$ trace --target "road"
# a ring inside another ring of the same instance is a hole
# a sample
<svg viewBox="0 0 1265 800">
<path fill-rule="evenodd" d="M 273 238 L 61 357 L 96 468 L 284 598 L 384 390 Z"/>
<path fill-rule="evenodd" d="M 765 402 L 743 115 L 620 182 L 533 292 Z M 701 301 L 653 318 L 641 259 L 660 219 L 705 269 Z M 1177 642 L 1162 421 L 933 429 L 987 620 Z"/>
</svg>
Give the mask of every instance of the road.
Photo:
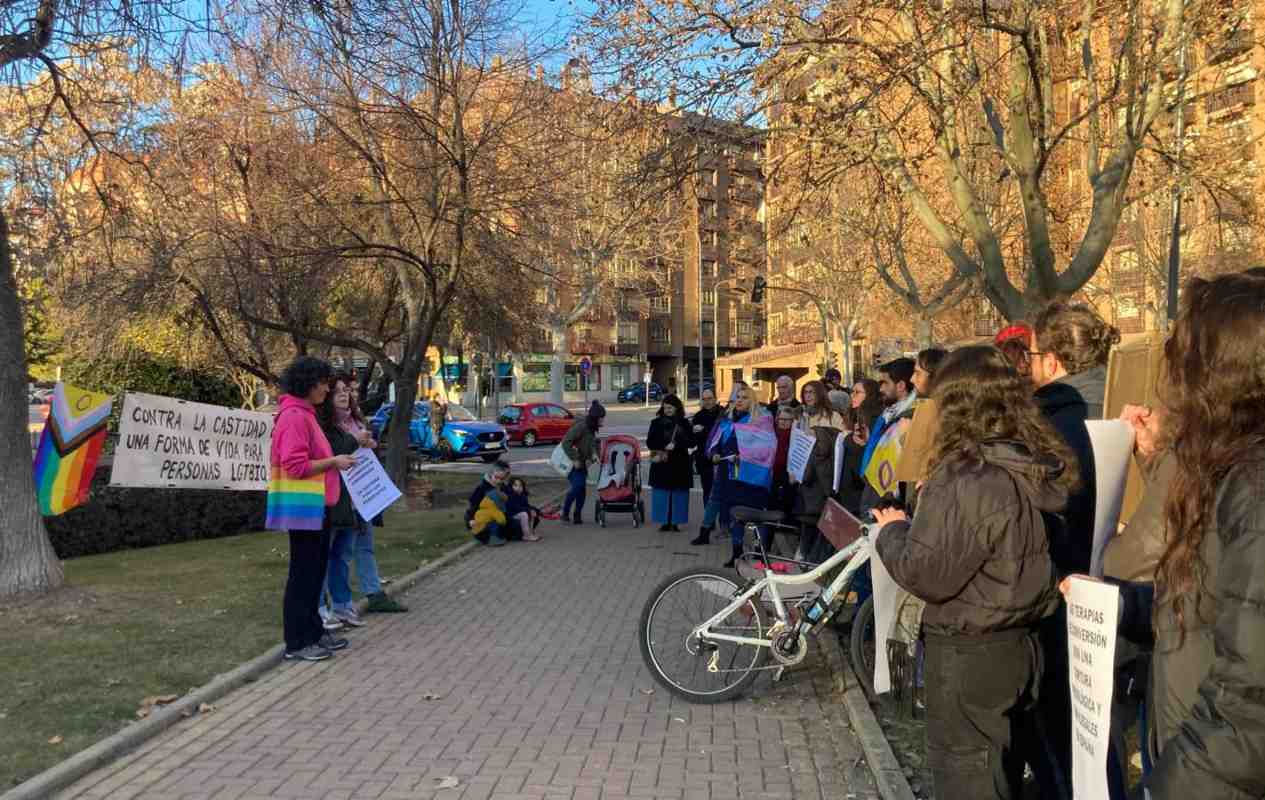
<svg viewBox="0 0 1265 800">
<path fill-rule="evenodd" d="M 642 404 L 613 405 L 606 406 L 608 414 L 601 435 L 624 434 L 636 436 L 644 444 L 650 421 L 657 411 L 658 405 L 653 403 L 648 410 Z M 529 448 L 511 444 L 508 459 L 515 472 L 527 476 L 557 476 L 549 465 L 549 458 L 555 446 L 554 442 Z M 480 460 L 451 463 L 434 463 L 425 465 L 422 471 L 435 471 L 479 474 L 488 468 Z M 692 414 L 696 406 L 687 407 L 687 413 Z"/>
</svg>

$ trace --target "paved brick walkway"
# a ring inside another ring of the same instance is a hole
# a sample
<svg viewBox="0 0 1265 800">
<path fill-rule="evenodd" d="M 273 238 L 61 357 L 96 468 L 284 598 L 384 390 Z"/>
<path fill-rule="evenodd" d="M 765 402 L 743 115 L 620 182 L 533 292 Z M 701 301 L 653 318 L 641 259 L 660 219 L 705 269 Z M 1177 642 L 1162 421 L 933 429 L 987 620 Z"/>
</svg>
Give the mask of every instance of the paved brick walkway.
<svg viewBox="0 0 1265 800">
<path fill-rule="evenodd" d="M 612 516 L 612 529 L 549 527 L 545 542 L 480 550 L 421 582 L 406 596 L 414 611 L 404 615 L 370 617 L 371 625 L 352 634 L 352 647 L 323 664 L 283 664 L 256 683 L 221 700 L 214 711 L 179 725 L 122 760 L 85 778 L 60 796 L 67 798 L 437 798 L 443 800 L 595 800 L 603 798 L 848 800 L 878 796 L 841 709 L 818 701 L 819 671 L 802 667 L 775 685 L 761 678 L 749 699 L 713 706 L 687 705 L 656 685 L 643 665 L 635 636 L 638 616 L 649 590 L 669 572 L 694 563 L 720 563 L 722 548 L 691 548 L 686 535 L 632 529 L 630 516 Z M 450 777 L 458 788 L 437 788 Z"/>
</svg>

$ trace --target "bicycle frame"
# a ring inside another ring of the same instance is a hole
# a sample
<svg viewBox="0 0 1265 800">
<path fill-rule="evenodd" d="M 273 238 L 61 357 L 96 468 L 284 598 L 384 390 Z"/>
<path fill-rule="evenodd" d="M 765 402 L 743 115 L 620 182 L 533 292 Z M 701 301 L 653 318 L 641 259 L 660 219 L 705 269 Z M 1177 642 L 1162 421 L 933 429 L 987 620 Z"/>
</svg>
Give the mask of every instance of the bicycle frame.
<svg viewBox="0 0 1265 800">
<path fill-rule="evenodd" d="M 779 575 L 765 569 L 765 576 L 740 595 L 735 598 L 732 603 L 693 630 L 691 634 L 703 641 L 720 641 L 767 647 L 773 646 L 771 640 L 711 632 L 711 628 L 729 616 L 752 598 L 767 590 L 772 600 L 778 619 L 784 623 L 788 620 L 785 604 L 779 592 L 779 587 L 791 587 L 812 584 L 820 577 L 846 561 L 846 566 L 819 596 L 828 606 L 862 565 L 869 561 L 871 555 L 867 525 L 866 534 L 810 571 L 796 575 Z M 799 623 L 799 634 L 807 633 L 816 624 L 805 619 Z M 747 525 L 747 532 L 758 529 L 759 525 Z"/>
</svg>

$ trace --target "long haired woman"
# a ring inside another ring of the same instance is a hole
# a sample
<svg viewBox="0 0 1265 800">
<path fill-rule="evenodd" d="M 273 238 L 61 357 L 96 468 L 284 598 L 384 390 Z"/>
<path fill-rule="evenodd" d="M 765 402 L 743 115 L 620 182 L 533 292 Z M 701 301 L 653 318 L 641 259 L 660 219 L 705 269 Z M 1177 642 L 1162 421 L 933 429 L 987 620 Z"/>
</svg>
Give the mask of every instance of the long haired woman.
<svg viewBox="0 0 1265 800">
<path fill-rule="evenodd" d="M 1041 415 L 1032 398 L 1030 385 L 998 350 L 988 345 L 955 350 L 938 370 L 935 393 L 942 425 L 912 522 L 902 510 L 881 508 L 873 512 L 881 527 L 875 551 L 898 584 L 927 603 L 925 614 L 928 758 L 941 796 L 1008 799 L 1021 797 L 1022 762 L 1013 744 L 1012 724 L 1040 679 L 1040 645 L 1035 626 L 1059 606 L 1043 513 L 1061 511 L 1078 476 L 1074 455 Z"/>
<path fill-rule="evenodd" d="M 1156 574 L 1155 649 L 1152 680 L 1155 736 L 1151 745 L 1160 755 L 1149 785 L 1151 798 L 1265 798 L 1265 280 L 1260 269 L 1208 279 L 1193 278 L 1183 290 L 1181 311 L 1165 350 L 1166 383 L 1160 393 L 1166 411 L 1164 432 L 1178 465 L 1166 502 L 1167 543 Z"/>
</svg>

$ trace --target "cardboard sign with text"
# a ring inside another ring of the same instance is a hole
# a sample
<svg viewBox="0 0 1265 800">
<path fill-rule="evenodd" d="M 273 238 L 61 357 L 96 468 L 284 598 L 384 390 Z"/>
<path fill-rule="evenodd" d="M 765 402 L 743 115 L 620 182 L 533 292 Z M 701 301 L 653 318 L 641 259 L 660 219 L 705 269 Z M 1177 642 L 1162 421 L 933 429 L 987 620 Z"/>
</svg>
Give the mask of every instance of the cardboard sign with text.
<svg viewBox="0 0 1265 800">
<path fill-rule="evenodd" d="M 1073 577 L 1067 599 L 1067 621 L 1072 709 L 1073 793 L 1076 800 L 1101 800 L 1108 797 L 1107 766 L 1114 673 L 1114 659 L 1119 608 L 1119 591 L 1115 586 L 1088 578 Z"/>
</svg>

